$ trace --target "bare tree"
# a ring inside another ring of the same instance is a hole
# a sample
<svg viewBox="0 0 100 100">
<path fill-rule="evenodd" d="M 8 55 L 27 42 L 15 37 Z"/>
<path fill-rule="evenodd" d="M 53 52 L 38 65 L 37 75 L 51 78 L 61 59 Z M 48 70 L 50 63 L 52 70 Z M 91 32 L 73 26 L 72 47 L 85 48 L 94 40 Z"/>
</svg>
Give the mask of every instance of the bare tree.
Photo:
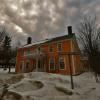
<svg viewBox="0 0 100 100">
<path fill-rule="evenodd" d="M 2 66 L 4 65 L 3 62 L 3 57 L 4 59 L 3 54 L 3 46 L 2 48 L 3 42 L 4 40 L 6 35 L 5 28 L 0 26 L 0 66 L 4 67 Z"/>
<path fill-rule="evenodd" d="M 97 24 L 96 21 L 96 16 L 91 16 L 87 15 L 85 16 L 84 16 L 82 20 L 80 22 L 78 26 L 78 30 L 79 32 L 78 37 L 79 35 L 79 41 L 83 48 L 83 49 L 87 55 L 89 60 L 90 66 L 90 68 L 94 71 L 96 75 L 99 74 L 100 74 L 100 67 L 99 69 L 100 65 L 99 61 L 100 55 L 100 51 L 99 47 L 100 39 L 100 29 Z"/>
<path fill-rule="evenodd" d="M 5 29 L 6 28 L 2 28 L 0 32 L 0 45 L 4 39 L 6 34 Z"/>
</svg>

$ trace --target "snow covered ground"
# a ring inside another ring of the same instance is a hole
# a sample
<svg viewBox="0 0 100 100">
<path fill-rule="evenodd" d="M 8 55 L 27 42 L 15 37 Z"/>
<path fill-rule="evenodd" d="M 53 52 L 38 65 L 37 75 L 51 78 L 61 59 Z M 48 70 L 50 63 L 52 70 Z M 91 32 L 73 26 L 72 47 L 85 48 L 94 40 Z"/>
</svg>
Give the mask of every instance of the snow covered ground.
<svg viewBox="0 0 100 100">
<path fill-rule="evenodd" d="M 100 100 L 100 83 L 96 83 L 93 74 L 89 72 L 88 73 L 84 73 L 80 75 L 76 76 L 73 76 L 74 81 L 74 85 L 75 87 L 72 91 L 70 81 L 70 76 L 60 75 L 56 74 L 52 74 L 43 72 L 34 72 L 22 74 L 9 74 L 5 72 L 1 71 L 0 72 L 0 84 L 1 82 L 0 89 L 0 95 L 2 95 L 3 88 L 3 84 L 9 84 L 8 91 L 3 98 L 3 100 Z"/>
<path fill-rule="evenodd" d="M 8 67 L 5 71 L 3 68 L 0 68 L 0 73 L 7 73 L 8 71 Z M 15 68 L 11 68 L 11 72 L 15 72 Z"/>
</svg>

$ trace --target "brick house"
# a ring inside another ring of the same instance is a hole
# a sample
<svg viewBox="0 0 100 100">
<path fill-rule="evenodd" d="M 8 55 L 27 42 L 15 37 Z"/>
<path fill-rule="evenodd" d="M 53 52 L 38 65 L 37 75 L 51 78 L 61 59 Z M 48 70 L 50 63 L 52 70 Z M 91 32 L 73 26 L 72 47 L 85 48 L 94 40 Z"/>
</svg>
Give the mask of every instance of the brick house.
<svg viewBox="0 0 100 100">
<path fill-rule="evenodd" d="M 69 59 L 67 54 L 73 52 L 80 52 L 76 39 L 75 34 L 71 32 L 71 27 L 69 27 L 68 30 L 68 35 L 61 36 L 53 38 L 47 39 L 45 40 L 32 43 L 30 38 L 27 40 L 29 41 L 27 45 L 25 45 L 22 47 L 18 49 L 16 60 L 16 73 L 28 72 L 37 71 L 42 71 L 50 73 L 68 74 L 70 74 Z M 77 74 L 81 73 L 82 69 L 80 65 L 80 55 L 71 55 L 70 60 L 71 62 L 72 74 Z"/>
</svg>

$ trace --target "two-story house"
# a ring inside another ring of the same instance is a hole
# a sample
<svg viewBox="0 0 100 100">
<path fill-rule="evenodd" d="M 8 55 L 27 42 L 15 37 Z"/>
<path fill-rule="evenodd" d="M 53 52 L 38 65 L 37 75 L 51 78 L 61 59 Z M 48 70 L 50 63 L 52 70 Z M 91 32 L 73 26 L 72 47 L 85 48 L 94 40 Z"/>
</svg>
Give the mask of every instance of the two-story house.
<svg viewBox="0 0 100 100">
<path fill-rule="evenodd" d="M 80 55 L 74 54 L 76 55 L 70 55 L 70 62 L 71 64 L 69 64 L 69 59 L 68 54 L 75 52 L 80 52 L 76 39 L 75 34 L 71 32 L 71 27 L 69 27 L 68 30 L 68 35 L 66 35 L 58 37 L 47 39 L 45 40 L 32 43 L 31 42 L 31 38 L 28 39 L 29 43 L 18 49 L 16 61 L 16 73 L 28 72 L 37 71 L 42 71 L 52 73 L 66 74 L 70 74 L 70 65 L 71 65 L 72 71 L 73 74 L 77 74 L 81 72 L 82 70 L 81 66 L 80 65 Z"/>
</svg>

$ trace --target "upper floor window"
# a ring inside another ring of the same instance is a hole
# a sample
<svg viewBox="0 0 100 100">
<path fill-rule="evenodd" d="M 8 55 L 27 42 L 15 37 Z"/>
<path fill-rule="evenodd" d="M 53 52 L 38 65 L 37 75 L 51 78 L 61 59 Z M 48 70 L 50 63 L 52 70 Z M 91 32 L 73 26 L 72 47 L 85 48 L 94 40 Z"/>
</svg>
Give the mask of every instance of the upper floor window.
<svg viewBox="0 0 100 100">
<path fill-rule="evenodd" d="M 35 52 L 39 54 L 43 54 L 44 53 L 44 49 L 40 47 L 36 48 Z"/>
<path fill-rule="evenodd" d="M 29 49 L 26 51 L 24 51 L 24 55 L 27 55 L 31 53 Z"/>
<path fill-rule="evenodd" d="M 55 62 L 54 58 L 50 58 L 49 65 L 50 70 L 54 70 L 55 68 Z"/>
<path fill-rule="evenodd" d="M 52 45 L 49 45 L 49 52 L 53 52 L 53 50 Z"/>
<path fill-rule="evenodd" d="M 57 45 L 57 51 L 60 52 L 62 51 L 62 45 L 63 44 L 59 43 Z"/>
<path fill-rule="evenodd" d="M 42 50 L 40 49 L 42 48 L 38 47 L 38 51 Z"/>
<path fill-rule="evenodd" d="M 65 58 L 61 57 L 59 59 L 59 68 L 61 69 L 65 69 L 65 64 L 64 59 Z"/>
</svg>

